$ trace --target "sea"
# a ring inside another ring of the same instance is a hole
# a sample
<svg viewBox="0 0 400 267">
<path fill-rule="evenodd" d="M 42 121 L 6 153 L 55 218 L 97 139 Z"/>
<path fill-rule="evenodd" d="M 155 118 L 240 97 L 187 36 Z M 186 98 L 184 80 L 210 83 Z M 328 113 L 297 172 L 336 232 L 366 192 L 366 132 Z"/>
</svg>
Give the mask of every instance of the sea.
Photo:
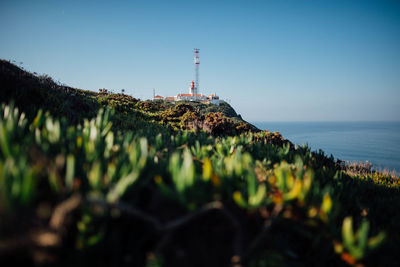
<svg viewBox="0 0 400 267">
<path fill-rule="evenodd" d="M 336 159 L 353 162 L 363 162 L 367 161 L 373 164 L 375 170 L 384 170 L 400 174 L 400 122 L 254 122 L 252 123 L 260 129 L 280 132 L 285 139 L 289 139 L 291 142 L 299 145 L 306 144 L 314 151 L 321 149 L 329 156 L 332 155 Z"/>
</svg>

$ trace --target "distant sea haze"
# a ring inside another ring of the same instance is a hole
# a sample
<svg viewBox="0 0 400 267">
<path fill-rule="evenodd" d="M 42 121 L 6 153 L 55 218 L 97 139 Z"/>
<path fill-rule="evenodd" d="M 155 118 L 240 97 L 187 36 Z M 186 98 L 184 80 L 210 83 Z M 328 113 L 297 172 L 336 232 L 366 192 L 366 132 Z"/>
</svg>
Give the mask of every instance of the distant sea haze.
<svg viewBox="0 0 400 267">
<path fill-rule="evenodd" d="M 384 170 L 400 172 L 400 122 L 254 122 L 253 124 L 262 130 L 277 131 L 281 133 L 283 137 L 296 144 L 308 144 L 314 151 L 321 149 L 329 156 L 332 155 L 337 159 L 354 162 L 363 162 L 367 161 L 371 162 L 376 170 Z"/>
</svg>

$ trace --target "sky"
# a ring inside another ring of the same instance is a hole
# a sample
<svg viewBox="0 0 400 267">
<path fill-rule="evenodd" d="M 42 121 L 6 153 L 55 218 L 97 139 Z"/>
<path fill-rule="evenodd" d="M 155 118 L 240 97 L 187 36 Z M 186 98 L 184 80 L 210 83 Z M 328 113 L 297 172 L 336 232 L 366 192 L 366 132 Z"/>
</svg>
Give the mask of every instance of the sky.
<svg viewBox="0 0 400 267">
<path fill-rule="evenodd" d="M 26 70 L 48 75 L 69 86 L 95 91 L 103 87 L 120 93 L 123 88 L 127 94 L 144 99 L 151 99 L 154 91 L 163 96 L 172 96 L 182 92 L 186 93 L 194 77 L 193 48 L 200 48 L 200 93 L 207 94 L 216 93 L 231 104 L 246 121 L 400 121 L 400 1 L 375 0 L 343 1 L 292 0 L 262 1 L 251 0 L 207 1 L 174 0 L 164 1 L 63 1 L 59 0 L 13 1 L 1 0 L 0 5 L 0 58 L 15 61 Z"/>
</svg>

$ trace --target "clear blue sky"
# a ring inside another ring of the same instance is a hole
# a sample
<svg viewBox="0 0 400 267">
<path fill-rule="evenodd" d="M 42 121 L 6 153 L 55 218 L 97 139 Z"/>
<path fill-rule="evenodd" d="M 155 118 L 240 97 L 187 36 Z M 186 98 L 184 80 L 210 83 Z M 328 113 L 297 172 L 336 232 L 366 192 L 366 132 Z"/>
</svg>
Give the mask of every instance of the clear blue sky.
<svg viewBox="0 0 400 267">
<path fill-rule="evenodd" d="M 22 62 L 27 70 L 45 73 L 70 86 L 92 90 L 107 88 L 119 91 L 124 87 L 128 94 L 144 99 L 151 98 L 153 87 L 159 95 L 172 96 L 180 92 L 186 92 L 194 75 L 192 49 L 200 47 L 200 91 L 205 94 L 216 93 L 225 99 L 230 99 L 232 106 L 248 121 L 297 121 L 400 120 L 400 1 L 314 1 L 288 0 L 274 1 L 172 1 L 63 1 L 59 0 L 45 1 L 4 1 L 0 2 L 0 58 Z"/>
</svg>

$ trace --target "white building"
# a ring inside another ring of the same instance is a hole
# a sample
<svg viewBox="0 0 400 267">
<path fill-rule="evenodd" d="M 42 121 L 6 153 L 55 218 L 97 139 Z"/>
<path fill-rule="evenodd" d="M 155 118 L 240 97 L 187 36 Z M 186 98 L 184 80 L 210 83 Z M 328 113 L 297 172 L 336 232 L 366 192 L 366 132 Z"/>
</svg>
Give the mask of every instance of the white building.
<svg viewBox="0 0 400 267">
<path fill-rule="evenodd" d="M 159 95 L 155 95 L 152 100 L 154 101 L 163 100 L 164 100 L 164 97 L 163 97 Z"/>
<path fill-rule="evenodd" d="M 224 102 L 223 100 L 219 99 L 219 96 L 212 94 L 208 96 L 201 94 L 197 94 L 197 89 L 195 86 L 195 84 L 193 80 L 189 89 L 189 93 L 188 94 L 182 93 L 179 94 L 174 97 L 165 97 L 165 98 L 159 95 L 155 95 L 153 98 L 153 101 L 192 101 L 201 102 L 207 104 L 211 103 L 214 104 L 218 105 L 222 102 Z"/>
<path fill-rule="evenodd" d="M 219 99 L 219 96 L 212 94 L 208 96 L 209 103 L 210 103 L 218 105 L 222 102 L 224 102 L 224 101 Z"/>
<path fill-rule="evenodd" d="M 189 94 L 185 94 L 183 93 L 179 94 L 174 98 L 178 101 L 204 101 L 208 100 L 208 97 L 202 94 L 197 94 L 197 89 L 195 86 L 195 84 L 193 80 L 189 89 Z"/>
</svg>

